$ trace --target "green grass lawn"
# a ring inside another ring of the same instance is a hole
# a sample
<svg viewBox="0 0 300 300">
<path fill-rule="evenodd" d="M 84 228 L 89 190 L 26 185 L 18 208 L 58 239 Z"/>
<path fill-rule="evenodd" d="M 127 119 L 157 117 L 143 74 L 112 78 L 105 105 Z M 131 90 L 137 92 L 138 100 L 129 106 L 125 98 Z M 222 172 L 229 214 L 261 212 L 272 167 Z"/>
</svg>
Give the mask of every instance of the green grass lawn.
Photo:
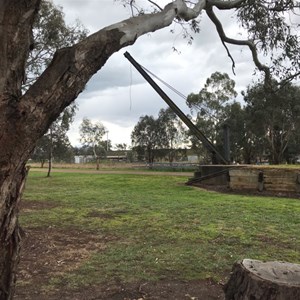
<svg viewBox="0 0 300 300">
<path fill-rule="evenodd" d="M 60 275 L 52 280 L 53 285 L 62 283 L 72 286 L 98 283 L 117 279 L 123 282 L 131 282 L 141 280 L 156 280 L 164 278 L 189 280 L 211 278 L 215 280 L 224 280 L 229 273 L 234 262 L 239 259 L 246 258 L 265 260 L 276 260 L 300 263 L 300 199 L 294 199 L 232 195 L 206 191 L 183 185 L 187 178 L 171 176 L 143 176 L 133 175 L 56 173 L 50 178 L 45 178 L 45 174 L 32 171 L 28 179 L 23 201 L 37 201 L 53 203 L 53 207 L 21 213 L 21 225 L 26 228 L 49 226 L 82 230 L 103 236 L 114 237 L 107 240 L 107 248 L 96 251 L 75 270 Z"/>
</svg>

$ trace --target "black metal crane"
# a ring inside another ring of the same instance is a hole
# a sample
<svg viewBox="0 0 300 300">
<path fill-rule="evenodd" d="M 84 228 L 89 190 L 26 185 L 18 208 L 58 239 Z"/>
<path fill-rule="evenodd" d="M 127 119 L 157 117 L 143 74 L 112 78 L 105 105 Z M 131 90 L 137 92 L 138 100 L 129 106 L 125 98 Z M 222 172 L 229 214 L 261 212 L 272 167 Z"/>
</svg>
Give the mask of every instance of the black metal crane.
<svg viewBox="0 0 300 300">
<path fill-rule="evenodd" d="M 140 64 L 136 62 L 132 56 L 127 52 L 125 52 L 124 55 L 129 61 L 153 88 L 169 106 L 176 114 L 187 126 L 190 130 L 203 144 L 208 151 L 212 154 L 213 160 L 218 164 L 225 164 L 226 166 L 230 162 L 226 160 L 209 140 L 191 121 L 180 109 L 168 96 L 156 83 L 150 76 L 143 68 Z"/>
</svg>

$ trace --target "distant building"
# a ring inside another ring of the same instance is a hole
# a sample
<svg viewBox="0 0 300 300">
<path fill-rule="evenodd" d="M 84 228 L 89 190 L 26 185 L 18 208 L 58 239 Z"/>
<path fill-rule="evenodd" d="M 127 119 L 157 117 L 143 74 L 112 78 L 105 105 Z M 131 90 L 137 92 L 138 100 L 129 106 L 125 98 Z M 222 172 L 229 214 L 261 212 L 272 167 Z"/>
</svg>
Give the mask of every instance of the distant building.
<svg viewBox="0 0 300 300">
<path fill-rule="evenodd" d="M 128 159 L 128 151 L 108 151 L 106 155 L 100 157 L 101 160 L 118 161 L 127 161 Z M 87 163 L 95 161 L 95 157 L 92 155 L 76 155 L 75 157 L 74 155 L 74 160 L 75 164 L 80 164 Z"/>
<path fill-rule="evenodd" d="M 199 162 L 199 158 L 198 155 L 187 155 L 187 159 L 189 163 L 198 163 Z"/>
<path fill-rule="evenodd" d="M 86 163 L 90 162 L 94 160 L 94 156 L 90 155 L 85 155 L 87 156 L 81 155 L 76 155 L 78 156 L 74 156 L 74 158 L 75 164 L 79 164 Z"/>
<path fill-rule="evenodd" d="M 102 157 L 105 159 L 112 161 L 127 161 L 128 159 L 128 151 L 124 150 L 117 150 L 113 151 L 108 151 L 106 157 Z"/>
</svg>

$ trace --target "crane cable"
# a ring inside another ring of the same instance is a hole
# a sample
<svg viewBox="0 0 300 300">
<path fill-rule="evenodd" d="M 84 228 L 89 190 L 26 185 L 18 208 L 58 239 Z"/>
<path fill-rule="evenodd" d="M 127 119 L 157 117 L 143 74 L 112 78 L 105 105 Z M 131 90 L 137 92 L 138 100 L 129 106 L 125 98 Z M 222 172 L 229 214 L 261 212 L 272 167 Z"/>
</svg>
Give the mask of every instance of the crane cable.
<svg viewBox="0 0 300 300">
<path fill-rule="evenodd" d="M 140 65 L 146 72 L 150 74 L 159 81 L 171 90 L 180 97 L 187 101 L 187 96 L 186 96 L 175 88 L 168 83 L 163 80 L 156 75 L 144 66 Z M 205 108 L 202 107 L 204 106 L 203 104 L 199 107 L 202 109 L 212 118 L 218 121 L 219 121 L 219 119 L 211 113 L 209 112 L 207 107 Z"/>
</svg>

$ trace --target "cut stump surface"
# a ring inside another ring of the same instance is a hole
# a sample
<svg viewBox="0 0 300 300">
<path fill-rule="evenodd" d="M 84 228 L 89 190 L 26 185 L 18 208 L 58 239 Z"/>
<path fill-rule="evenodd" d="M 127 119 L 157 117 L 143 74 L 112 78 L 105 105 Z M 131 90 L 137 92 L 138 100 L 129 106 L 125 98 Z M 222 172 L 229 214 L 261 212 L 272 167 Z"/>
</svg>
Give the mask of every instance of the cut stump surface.
<svg viewBox="0 0 300 300">
<path fill-rule="evenodd" d="M 233 267 L 231 276 L 224 288 L 226 299 L 227 300 L 300 300 L 300 265 L 284 262 L 265 262 L 249 259 L 244 259 L 244 260 L 236 263 Z"/>
</svg>

